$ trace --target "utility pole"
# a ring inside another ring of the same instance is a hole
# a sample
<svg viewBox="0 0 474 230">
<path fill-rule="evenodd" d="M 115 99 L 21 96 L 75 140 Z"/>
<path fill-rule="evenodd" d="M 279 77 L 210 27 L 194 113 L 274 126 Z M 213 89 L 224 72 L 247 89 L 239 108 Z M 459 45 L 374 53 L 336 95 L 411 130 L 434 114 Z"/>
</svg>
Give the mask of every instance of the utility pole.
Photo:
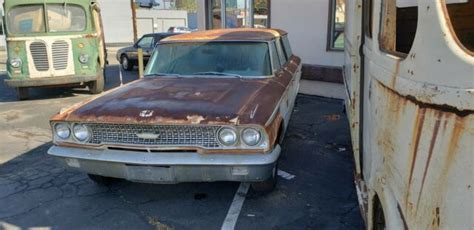
<svg viewBox="0 0 474 230">
<path fill-rule="evenodd" d="M 132 13 L 132 20 L 133 32 L 134 44 L 137 41 L 138 37 L 137 32 L 138 34 L 137 29 L 136 12 L 136 5 L 134 0 L 130 0 L 131 7 Z"/>
</svg>

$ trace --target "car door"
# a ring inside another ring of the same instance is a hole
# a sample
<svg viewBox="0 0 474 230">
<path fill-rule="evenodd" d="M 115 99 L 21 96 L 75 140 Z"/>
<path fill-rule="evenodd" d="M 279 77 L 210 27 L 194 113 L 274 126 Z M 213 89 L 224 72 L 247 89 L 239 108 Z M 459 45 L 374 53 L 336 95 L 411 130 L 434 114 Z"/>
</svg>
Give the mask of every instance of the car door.
<svg viewBox="0 0 474 230">
<path fill-rule="evenodd" d="M 149 58 L 153 50 L 155 42 L 153 41 L 155 40 L 153 35 L 146 35 L 141 38 L 137 42 L 134 46 L 134 48 L 132 52 L 128 54 L 129 58 L 131 58 L 133 60 L 138 60 L 138 49 L 140 49 L 141 48 L 143 52 L 143 57 L 144 61 L 148 61 Z"/>
</svg>

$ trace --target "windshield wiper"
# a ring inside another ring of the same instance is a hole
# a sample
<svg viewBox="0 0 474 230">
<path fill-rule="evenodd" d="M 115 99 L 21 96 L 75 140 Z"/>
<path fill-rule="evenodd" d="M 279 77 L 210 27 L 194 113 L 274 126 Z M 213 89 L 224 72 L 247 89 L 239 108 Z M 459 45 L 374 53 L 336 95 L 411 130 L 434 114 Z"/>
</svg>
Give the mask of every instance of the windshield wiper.
<svg viewBox="0 0 474 230">
<path fill-rule="evenodd" d="M 154 73 L 150 74 L 144 75 L 144 77 L 151 77 L 166 76 L 176 77 L 180 77 L 183 76 L 179 74 L 165 73 Z"/>
<path fill-rule="evenodd" d="M 229 73 L 221 72 L 214 72 L 211 71 L 207 72 L 198 72 L 191 74 L 194 75 L 205 75 L 222 76 L 229 76 L 233 77 L 242 78 L 242 76 L 238 74 Z"/>
</svg>

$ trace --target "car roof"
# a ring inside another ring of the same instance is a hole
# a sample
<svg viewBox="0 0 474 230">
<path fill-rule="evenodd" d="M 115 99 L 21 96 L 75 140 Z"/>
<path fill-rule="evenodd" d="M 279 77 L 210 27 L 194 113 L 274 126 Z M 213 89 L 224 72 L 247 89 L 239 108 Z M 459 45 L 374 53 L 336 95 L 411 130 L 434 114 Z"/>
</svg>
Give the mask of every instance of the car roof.
<svg viewBox="0 0 474 230">
<path fill-rule="evenodd" d="M 161 43 L 187 42 L 204 41 L 264 41 L 270 41 L 278 37 L 283 36 L 287 34 L 285 31 L 277 29 L 268 29 L 246 28 L 240 28 L 236 29 L 221 29 L 201 31 L 193 32 L 194 33 L 181 34 L 166 38 L 161 41 Z"/>
<path fill-rule="evenodd" d="M 153 33 L 145 34 L 141 37 L 150 36 L 170 36 L 179 34 L 177 33 L 173 33 L 165 32 L 163 33 Z"/>
</svg>

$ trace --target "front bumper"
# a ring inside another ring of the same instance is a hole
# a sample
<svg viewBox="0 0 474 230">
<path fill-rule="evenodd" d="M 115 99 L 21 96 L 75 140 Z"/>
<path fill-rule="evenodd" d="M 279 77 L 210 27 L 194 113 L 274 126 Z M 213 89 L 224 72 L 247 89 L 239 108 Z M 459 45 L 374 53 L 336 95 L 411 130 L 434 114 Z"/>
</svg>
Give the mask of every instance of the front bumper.
<svg viewBox="0 0 474 230">
<path fill-rule="evenodd" d="M 44 86 L 63 85 L 83 83 L 97 80 L 97 76 L 93 75 L 95 76 L 69 76 L 47 77 L 37 78 L 15 79 L 6 79 L 5 81 L 6 85 L 10 86 L 11 87 L 37 87 Z"/>
<path fill-rule="evenodd" d="M 57 157 L 61 162 L 70 167 L 76 168 L 87 173 L 109 177 L 120 178 L 132 181 L 151 183 L 207 182 L 218 181 L 237 181 L 254 182 L 266 180 L 272 176 L 277 161 L 280 155 L 281 149 L 278 144 L 271 152 L 264 154 L 201 154 L 193 152 L 164 152 L 154 153 L 130 151 L 114 150 L 107 149 L 103 150 L 88 149 L 54 146 L 48 150 L 48 154 Z"/>
</svg>

